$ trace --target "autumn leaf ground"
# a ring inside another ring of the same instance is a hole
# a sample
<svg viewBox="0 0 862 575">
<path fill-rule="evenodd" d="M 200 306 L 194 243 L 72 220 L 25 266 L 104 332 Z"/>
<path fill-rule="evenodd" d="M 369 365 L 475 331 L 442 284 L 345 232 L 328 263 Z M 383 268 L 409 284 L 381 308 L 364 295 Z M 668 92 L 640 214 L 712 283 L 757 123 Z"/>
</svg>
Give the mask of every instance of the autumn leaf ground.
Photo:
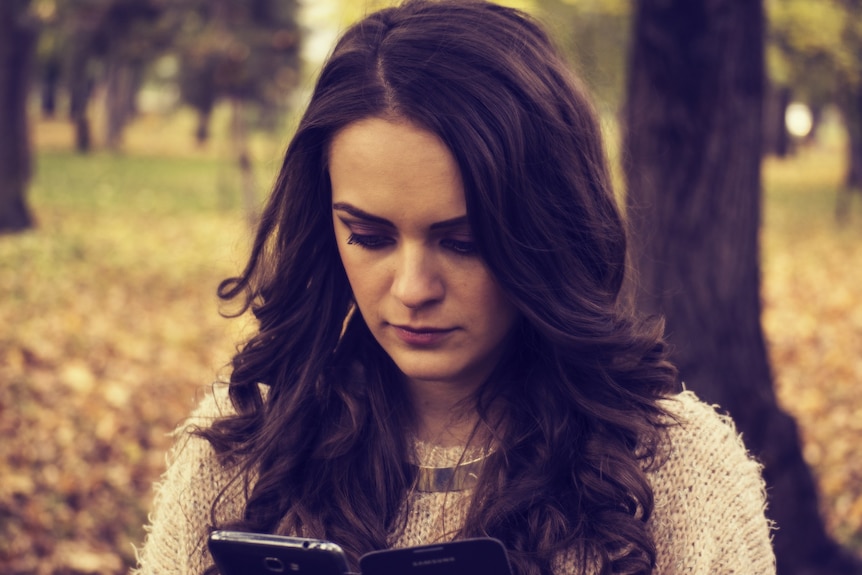
<svg viewBox="0 0 862 575">
<path fill-rule="evenodd" d="M 37 230 L 16 236 L 0 236 L 0 498 L 0 572 L 50 574 L 124 573 L 133 562 L 152 496 L 151 486 L 162 470 L 172 430 L 225 367 L 244 322 L 221 319 L 214 293 L 217 282 L 238 270 L 249 241 L 232 169 L 224 158 L 227 147 L 198 151 L 189 148 L 186 132 L 157 119 L 137 123 L 125 155 L 95 154 L 86 158 L 67 151 L 72 138 L 64 124 L 44 122 L 37 127 L 38 167 L 30 198 L 39 222 Z M 840 138 L 820 147 L 808 149 L 787 160 L 768 160 L 765 165 L 765 207 L 763 239 L 764 319 L 780 401 L 799 421 L 805 453 L 821 488 L 824 516 L 832 533 L 842 542 L 862 551 L 862 458 L 858 454 L 862 431 L 862 197 L 855 203 L 848 225 L 837 227 L 833 213 L 842 167 Z M 271 155 L 260 164 L 259 184 L 265 190 L 273 176 L 278 160 Z"/>
</svg>

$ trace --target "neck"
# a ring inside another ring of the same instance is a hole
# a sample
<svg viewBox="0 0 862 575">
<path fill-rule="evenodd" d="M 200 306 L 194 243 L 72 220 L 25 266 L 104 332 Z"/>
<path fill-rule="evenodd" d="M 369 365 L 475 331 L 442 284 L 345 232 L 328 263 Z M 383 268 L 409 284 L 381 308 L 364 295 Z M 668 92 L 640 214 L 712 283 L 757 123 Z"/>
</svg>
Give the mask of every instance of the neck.
<svg viewBox="0 0 862 575">
<path fill-rule="evenodd" d="M 471 399 L 473 391 L 439 382 L 408 381 L 408 387 L 416 416 L 416 434 L 420 440 L 440 446 L 466 445 L 475 434 L 478 417 Z"/>
</svg>

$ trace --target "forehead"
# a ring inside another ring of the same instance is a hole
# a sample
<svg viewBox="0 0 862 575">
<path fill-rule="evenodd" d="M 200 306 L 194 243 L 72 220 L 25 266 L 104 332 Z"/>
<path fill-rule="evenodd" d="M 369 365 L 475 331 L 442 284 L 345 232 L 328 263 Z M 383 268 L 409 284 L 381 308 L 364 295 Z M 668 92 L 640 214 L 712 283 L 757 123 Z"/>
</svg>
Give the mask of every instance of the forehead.
<svg viewBox="0 0 862 575">
<path fill-rule="evenodd" d="M 461 177 L 456 161 L 449 149 L 436 134 L 403 120 L 369 118 L 351 124 L 337 133 L 331 143 L 329 153 L 329 169 L 332 188 L 333 202 L 347 202 L 374 213 L 424 212 L 427 217 L 445 219 L 466 214 L 466 205 Z"/>
</svg>

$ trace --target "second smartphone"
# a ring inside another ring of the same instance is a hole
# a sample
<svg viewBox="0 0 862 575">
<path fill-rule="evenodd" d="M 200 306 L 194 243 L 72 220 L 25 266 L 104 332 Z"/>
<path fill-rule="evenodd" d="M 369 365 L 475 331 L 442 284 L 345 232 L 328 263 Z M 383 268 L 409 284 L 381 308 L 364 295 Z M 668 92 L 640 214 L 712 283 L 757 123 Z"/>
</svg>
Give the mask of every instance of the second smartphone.
<svg viewBox="0 0 862 575">
<path fill-rule="evenodd" d="M 386 550 L 369 553 L 360 558 L 360 570 L 363 575 L 512 575 L 505 548 L 501 542 L 492 538 L 475 538 L 434 545 Z"/>
</svg>

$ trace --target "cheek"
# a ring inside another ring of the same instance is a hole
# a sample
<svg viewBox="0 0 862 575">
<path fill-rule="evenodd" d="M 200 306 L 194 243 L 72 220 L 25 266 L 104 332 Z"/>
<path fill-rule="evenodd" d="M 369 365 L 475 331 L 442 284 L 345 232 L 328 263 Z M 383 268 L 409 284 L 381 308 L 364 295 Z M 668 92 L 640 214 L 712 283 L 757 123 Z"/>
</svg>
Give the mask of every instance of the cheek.
<svg viewBox="0 0 862 575">
<path fill-rule="evenodd" d="M 355 289 L 354 285 L 355 279 L 355 273 L 358 266 L 355 260 L 355 257 L 352 257 L 350 251 L 345 249 L 347 238 L 345 237 L 340 237 L 340 233 L 336 232 L 335 237 L 337 252 L 344 270 L 352 289 Z"/>
<path fill-rule="evenodd" d="M 340 251 L 341 261 L 351 287 L 354 292 L 361 289 L 362 279 L 363 281 L 362 267 L 355 256 L 351 257 L 352 254 Z"/>
<path fill-rule="evenodd" d="M 471 304 L 473 309 L 482 311 L 484 322 L 491 333 L 502 338 L 506 335 L 515 322 L 518 316 L 518 311 L 493 279 L 486 275 L 483 279 L 482 284 L 474 293 Z"/>
<path fill-rule="evenodd" d="M 353 296 L 354 300 L 363 312 L 370 311 L 366 309 L 378 299 L 382 275 L 364 256 L 363 252 L 350 246 L 346 249 L 339 246 L 339 253 Z"/>
<path fill-rule="evenodd" d="M 505 296 L 499 293 L 499 298 L 495 302 L 494 310 L 491 310 L 493 320 L 495 327 L 501 338 L 505 337 L 513 327 L 519 315 L 517 310 Z"/>
<path fill-rule="evenodd" d="M 352 286 L 357 270 L 362 269 L 361 261 L 361 254 L 355 249 L 349 249 L 353 247 L 347 244 L 349 233 L 336 227 L 334 234 L 338 255 Z"/>
</svg>

